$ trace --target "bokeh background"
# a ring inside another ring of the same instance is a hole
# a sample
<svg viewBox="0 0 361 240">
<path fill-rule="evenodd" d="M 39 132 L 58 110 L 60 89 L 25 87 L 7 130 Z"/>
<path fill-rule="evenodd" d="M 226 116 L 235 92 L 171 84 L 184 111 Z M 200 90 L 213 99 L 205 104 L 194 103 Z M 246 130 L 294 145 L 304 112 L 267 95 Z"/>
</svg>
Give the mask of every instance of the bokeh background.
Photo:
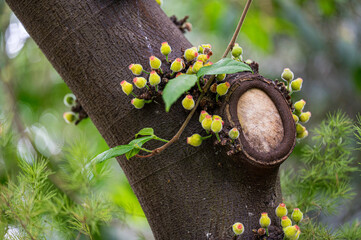
<svg viewBox="0 0 361 240">
<path fill-rule="evenodd" d="M 312 112 L 312 120 L 307 124 L 308 130 L 318 125 L 329 113 L 341 109 L 354 119 L 361 110 L 361 2 L 357 0 L 265 0 L 253 2 L 237 41 L 243 48 L 245 59 L 251 59 L 259 63 L 261 74 L 272 79 L 279 79 L 283 68 L 288 67 L 292 69 L 296 77 L 302 77 L 304 81 L 302 92 L 293 94 L 294 99 L 304 98 L 307 102 L 306 109 Z M 63 158 L 65 147 L 75 141 L 83 141 L 94 155 L 109 148 L 89 119 L 83 121 L 77 126 L 66 124 L 61 116 L 68 109 L 63 103 L 63 96 L 71 91 L 52 67 L 3 0 L 0 1 L 0 125 L 10 120 L 16 136 L 15 148 L 12 153 L 0 153 L 0 180 L 3 184 L 11 174 L 18 172 L 15 157 L 31 160 L 34 155 L 44 156 L 55 165 Z M 162 7 L 168 16 L 175 15 L 180 18 L 188 15 L 194 31 L 185 34 L 194 45 L 209 43 L 213 46 L 213 60 L 218 59 L 223 53 L 232 35 L 246 1 L 232 0 L 165 0 Z M 121 221 L 114 222 L 111 228 L 105 230 L 111 239 L 152 239 L 151 233 L 143 213 L 128 183 L 116 161 L 112 159 L 110 176 L 98 191 L 103 191 L 110 195 L 115 204 L 125 210 Z M 334 217 L 321 216 L 321 220 L 333 227 L 361 216 L 361 180 L 358 172 L 353 177 L 353 186 L 358 192 L 354 199 L 344 204 L 341 215 Z M 291 158 L 283 168 L 291 168 L 297 165 L 297 161 L 302 145 L 311 140 L 310 136 L 298 144 Z"/>
</svg>

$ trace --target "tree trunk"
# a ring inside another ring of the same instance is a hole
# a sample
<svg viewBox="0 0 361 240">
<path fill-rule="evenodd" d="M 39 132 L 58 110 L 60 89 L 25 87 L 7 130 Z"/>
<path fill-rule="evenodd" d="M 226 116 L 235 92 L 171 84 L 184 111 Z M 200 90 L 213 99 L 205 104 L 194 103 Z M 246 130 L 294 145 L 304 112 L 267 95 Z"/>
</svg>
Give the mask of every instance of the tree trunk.
<svg viewBox="0 0 361 240">
<path fill-rule="evenodd" d="M 224 118 L 226 127 L 242 127 L 242 132 L 238 141 L 243 151 L 229 157 L 223 147 L 213 146 L 212 141 L 208 141 L 197 148 L 186 145 L 186 137 L 201 131 L 197 113 L 193 118 L 178 142 L 160 154 L 147 159 L 132 158 L 128 162 L 123 156 L 117 159 L 141 204 L 156 239 L 208 239 L 231 239 L 233 235 L 230 227 L 234 222 L 241 221 L 245 227 L 244 239 L 252 239 L 252 228 L 258 228 L 258 221 L 261 212 L 268 212 L 273 222 L 277 223 L 273 210 L 282 200 L 278 172 L 279 164 L 285 160 L 292 150 L 295 142 L 295 126 L 286 100 L 274 84 L 256 74 L 241 74 L 232 77 L 232 90 L 228 95 L 223 107 L 218 110 Z M 147 104 L 143 110 L 135 110 L 130 103 L 130 98 L 123 94 L 119 83 L 124 79 L 130 81 L 133 77 L 127 66 L 132 63 L 140 63 L 144 66 L 148 66 L 148 59 L 152 54 L 162 59 L 159 49 L 162 42 L 167 41 L 172 48 L 171 59 L 181 55 L 181 50 L 192 46 L 153 0 L 89 0 L 85 1 L 71 0 L 6 0 L 23 25 L 76 96 L 110 147 L 125 144 L 134 138 L 135 133 L 145 127 L 153 127 L 158 136 L 170 139 L 176 132 L 188 114 L 179 104 L 175 104 L 169 113 L 165 113 L 163 104 L 157 103 Z M 258 104 L 253 109 L 254 99 L 267 102 L 265 113 L 263 104 Z"/>
</svg>

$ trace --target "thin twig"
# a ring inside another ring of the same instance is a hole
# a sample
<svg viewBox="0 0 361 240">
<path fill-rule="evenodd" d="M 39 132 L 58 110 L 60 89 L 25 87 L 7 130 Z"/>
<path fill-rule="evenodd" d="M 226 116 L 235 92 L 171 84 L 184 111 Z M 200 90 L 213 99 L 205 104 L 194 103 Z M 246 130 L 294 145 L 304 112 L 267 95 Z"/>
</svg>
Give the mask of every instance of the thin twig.
<svg viewBox="0 0 361 240">
<path fill-rule="evenodd" d="M 193 116 L 201 100 L 208 91 L 215 77 L 213 74 L 210 79 L 207 82 L 204 88 L 194 107 L 187 117 L 178 131 L 169 142 L 168 142 L 162 146 L 153 150 L 151 154 L 145 155 L 141 155 L 137 154 L 136 157 L 141 158 L 146 158 L 151 157 L 157 154 L 158 154 L 164 150 L 169 146 L 178 140 L 186 127 Z M 244 9 L 241 16 L 236 29 L 233 35 L 231 40 L 228 45 L 222 57 L 223 58 L 225 58 L 233 47 L 245 18 L 252 1 L 253 0 L 248 0 Z"/>
</svg>

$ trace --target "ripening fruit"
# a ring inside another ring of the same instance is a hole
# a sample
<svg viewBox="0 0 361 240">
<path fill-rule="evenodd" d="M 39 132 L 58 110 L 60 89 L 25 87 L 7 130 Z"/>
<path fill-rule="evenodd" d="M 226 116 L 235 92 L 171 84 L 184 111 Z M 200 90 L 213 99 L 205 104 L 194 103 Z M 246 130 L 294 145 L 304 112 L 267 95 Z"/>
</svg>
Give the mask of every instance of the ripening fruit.
<svg viewBox="0 0 361 240">
<path fill-rule="evenodd" d="M 282 228 L 285 228 L 292 225 L 292 223 L 291 218 L 290 220 L 288 216 L 283 216 L 281 219 L 281 224 Z"/>
<path fill-rule="evenodd" d="M 306 123 L 308 122 L 311 116 L 311 112 L 307 111 L 309 112 L 304 112 L 300 114 L 299 119 L 301 122 Z"/>
<path fill-rule="evenodd" d="M 168 56 L 171 52 L 171 48 L 168 43 L 169 42 L 163 42 L 161 45 L 160 51 L 163 55 Z"/>
<path fill-rule="evenodd" d="M 193 97 L 191 95 L 187 95 L 182 101 L 182 105 L 186 110 L 190 110 L 194 108 L 195 104 Z"/>
<path fill-rule="evenodd" d="M 302 78 L 298 78 L 294 80 L 291 83 L 291 85 L 292 91 L 296 92 L 301 90 L 302 86 L 303 80 Z"/>
<path fill-rule="evenodd" d="M 271 219 L 269 218 L 267 213 L 266 212 L 262 212 L 264 213 L 261 213 L 261 218 L 259 219 L 259 223 L 262 228 L 267 228 L 269 227 L 271 223 Z"/>
<path fill-rule="evenodd" d="M 137 109 L 141 109 L 143 108 L 145 104 L 145 100 L 144 99 L 134 98 L 131 100 L 131 104 Z"/>
<path fill-rule="evenodd" d="M 135 77 L 133 80 L 134 85 L 138 88 L 140 89 L 144 87 L 145 87 L 145 86 L 147 82 L 147 80 L 143 77 Z"/>
<path fill-rule="evenodd" d="M 137 76 L 141 74 L 143 70 L 143 69 L 142 65 L 138 64 L 131 64 L 130 66 L 129 64 L 129 69 L 131 70 L 133 74 Z"/>
<path fill-rule="evenodd" d="M 189 74 L 194 74 L 193 69 L 192 65 L 191 67 L 190 65 L 186 72 L 186 74 L 191 75 Z"/>
<path fill-rule="evenodd" d="M 204 67 L 213 65 L 213 62 L 209 61 L 208 63 L 204 64 Z"/>
<path fill-rule="evenodd" d="M 230 84 L 227 82 L 223 83 L 222 83 L 218 85 L 217 86 L 217 93 L 221 96 L 225 95 L 228 91 L 229 87 L 230 89 Z"/>
<path fill-rule="evenodd" d="M 237 128 L 232 128 L 229 132 L 228 134 L 231 139 L 233 139 L 233 140 L 238 138 L 239 136 L 239 132 Z"/>
<path fill-rule="evenodd" d="M 212 119 L 212 116 L 210 115 L 206 115 L 201 124 L 204 129 L 208 131 L 211 129 L 212 121 L 213 123 Z"/>
<path fill-rule="evenodd" d="M 199 60 L 197 60 L 193 65 L 192 67 L 193 73 L 197 73 L 203 66 L 203 62 Z"/>
<path fill-rule="evenodd" d="M 151 56 L 149 59 L 149 63 L 152 69 L 159 69 L 161 65 L 161 60 L 158 58 L 154 56 Z"/>
<path fill-rule="evenodd" d="M 223 81 L 225 79 L 226 75 L 227 74 L 219 74 L 216 76 L 216 80 L 219 81 Z"/>
<path fill-rule="evenodd" d="M 133 85 L 124 80 L 120 83 L 120 84 L 122 88 L 122 91 L 127 95 L 129 95 L 133 90 Z"/>
<path fill-rule="evenodd" d="M 237 221 L 234 225 L 233 223 L 232 229 L 235 234 L 235 235 L 239 235 L 243 234 L 244 230 L 244 225 L 242 223 L 238 222 Z"/>
<path fill-rule="evenodd" d="M 154 70 L 150 72 L 149 81 L 150 85 L 154 86 L 158 85 L 161 81 L 161 79 L 159 75 L 158 75 Z"/>
<path fill-rule="evenodd" d="M 284 230 L 284 234 L 286 239 L 293 239 L 293 237 L 295 237 L 299 229 L 300 228 L 296 225 L 292 226 L 289 226 L 283 229 Z"/>
<path fill-rule="evenodd" d="M 277 207 L 275 211 L 277 217 L 282 218 L 282 217 L 287 215 L 288 213 L 286 206 L 284 203 L 280 203 Z"/>
<path fill-rule="evenodd" d="M 174 72 L 181 72 L 179 71 L 183 70 L 184 66 L 183 60 L 180 58 L 176 58 L 172 63 L 170 69 Z"/>
<path fill-rule="evenodd" d="M 221 131 L 223 127 L 223 124 L 221 119 L 220 118 L 216 118 L 212 121 L 211 128 L 212 132 L 217 133 Z"/>
<path fill-rule="evenodd" d="M 296 114 L 293 114 L 293 118 L 296 124 L 297 122 L 298 124 L 299 118 Z"/>
<path fill-rule="evenodd" d="M 205 63 L 209 60 L 210 56 L 205 54 L 200 54 L 199 56 L 198 54 L 197 61 L 203 61 L 201 62 Z"/>
<path fill-rule="evenodd" d="M 184 73 L 178 72 L 176 75 L 176 77 L 183 75 L 184 75 Z"/>
<path fill-rule="evenodd" d="M 302 99 L 294 103 L 294 107 L 297 112 L 302 112 L 302 110 L 303 110 L 306 103 L 306 101 Z"/>
<path fill-rule="evenodd" d="M 194 134 L 190 137 L 187 137 L 187 144 L 191 145 L 195 147 L 197 147 L 201 145 L 202 141 L 202 137 L 198 134 Z"/>
<path fill-rule="evenodd" d="M 216 120 L 214 119 L 219 118 L 221 121 L 222 119 L 222 117 L 218 115 L 213 115 L 212 118 L 212 120 Z"/>
<path fill-rule="evenodd" d="M 240 47 L 238 43 L 235 43 L 232 50 L 232 56 L 236 58 L 237 58 L 242 55 L 243 50 L 242 47 Z"/>
<path fill-rule="evenodd" d="M 65 95 L 63 100 L 65 105 L 68 107 L 71 107 L 75 105 L 76 99 L 75 95 L 71 93 L 69 93 Z"/>
<path fill-rule="evenodd" d="M 64 112 L 63 117 L 66 123 L 70 124 L 74 123 L 77 119 L 76 115 L 74 114 L 76 113 L 70 112 Z"/>
<path fill-rule="evenodd" d="M 202 123 L 202 122 L 207 115 L 210 115 L 204 110 L 202 110 L 200 115 L 199 118 L 199 122 Z"/>
<path fill-rule="evenodd" d="M 303 217 L 303 213 L 301 212 L 299 208 L 295 208 L 292 213 L 291 217 L 294 222 L 296 222 L 296 224 L 297 224 L 302 221 Z"/>
<path fill-rule="evenodd" d="M 261 236 L 265 235 L 266 233 L 266 229 L 264 228 L 259 228 L 257 231 L 258 235 Z"/>
<path fill-rule="evenodd" d="M 288 68 L 285 68 L 282 73 L 281 76 L 282 79 L 288 82 L 292 81 L 294 77 L 294 75 L 292 71 Z"/>
<path fill-rule="evenodd" d="M 195 59 L 198 55 L 197 49 L 193 48 L 190 48 L 186 49 L 184 53 L 184 57 L 187 61 L 191 61 Z"/>
<path fill-rule="evenodd" d="M 301 133 L 297 133 L 296 137 L 299 139 L 302 139 L 308 136 L 308 134 L 309 134 L 307 130 L 305 130 L 305 131 Z"/>
</svg>

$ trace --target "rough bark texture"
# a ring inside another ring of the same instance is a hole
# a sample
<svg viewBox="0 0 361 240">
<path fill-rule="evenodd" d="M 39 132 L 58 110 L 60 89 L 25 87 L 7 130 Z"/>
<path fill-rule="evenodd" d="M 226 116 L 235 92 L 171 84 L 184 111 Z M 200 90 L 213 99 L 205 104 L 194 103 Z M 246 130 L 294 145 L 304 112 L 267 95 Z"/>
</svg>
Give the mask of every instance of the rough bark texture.
<svg viewBox="0 0 361 240">
<path fill-rule="evenodd" d="M 22 22 L 29 33 L 74 93 L 110 147 L 128 143 L 142 127 L 153 127 L 158 135 L 163 138 L 170 138 L 181 125 L 187 114 L 177 103 L 169 113 L 165 113 L 163 104 L 153 103 L 140 110 L 133 109 L 130 103 L 130 99 L 121 92 L 120 81 L 125 79 L 130 81 L 133 77 L 127 67 L 131 63 L 140 63 L 148 67 L 148 57 L 155 55 L 161 59 L 159 49 L 161 42 L 168 41 L 173 50 L 170 59 L 180 55 L 181 48 L 185 49 L 191 45 L 161 10 L 154 0 L 89 0 L 85 1 L 71 0 L 7 0 L 8 4 Z M 133 159 L 129 161 L 122 157 L 118 160 L 142 206 L 156 239 L 207 239 L 207 235 L 212 239 L 229 239 L 233 236 L 230 227 L 236 220 L 245 224 L 245 239 L 251 239 L 251 229 L 258 227 L 258 220 L 261 212 L 269 212 L 273 222 L 277 222 L 274 215 L 274 208 L 282 200 L 277 166 L 289 155 L 293 145 L 284 151 L 284 156 L 274 155 L 268 161 L 264 154 L 253 165 L 249 163 L 255 160 L 247 152 L 229 157 L 221 150 L 207 143 L 196 149 L 186 145 L 185 137 L 202 130 L 195 116 L 178 142 L 159 155 L 148 159 Z M 294 126 L 284 121 L 282 126 L 290 126 L 283 131 L 294 133 Z M 288 113 L 280 111 L 276 102 L 282 121 Z M 279 96 L 271 99 L 275 101 L 285 101 Z"/>
</svg>

